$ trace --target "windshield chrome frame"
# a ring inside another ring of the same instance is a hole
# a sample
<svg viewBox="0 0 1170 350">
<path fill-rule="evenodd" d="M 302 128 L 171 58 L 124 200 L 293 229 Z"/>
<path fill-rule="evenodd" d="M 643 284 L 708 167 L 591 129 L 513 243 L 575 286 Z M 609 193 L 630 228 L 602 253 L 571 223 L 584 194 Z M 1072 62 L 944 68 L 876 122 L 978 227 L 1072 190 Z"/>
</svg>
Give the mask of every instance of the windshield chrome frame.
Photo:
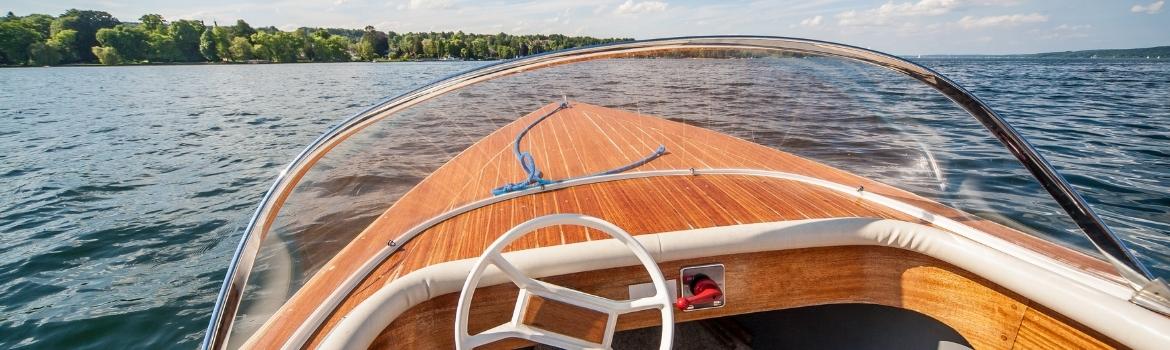
<svg viewBox="0 0 1170 350">
<path fill-rule="evenodd" d="M 261 243 L 271 227 L 272 220 L 301 179 L 319 159 L 344 140 L 373 123 L 426 100 L 466 86 L 503 76 L 555 65 L 649 51 L 697 48 L 752 49 L 790 52 L 833 57 L 875 65 L 909 76 L 935 89 L 969 113 L 1013 154 L 1055 200 L 1135 291 L 1133 302 L 1166 314 L 1162 293 L 1167 290 L 1165 282 L 1159 279 L 1155 280 L 1145 266 L 1136 259 L 1123 241 L 1108 227 L 1075 190 L 1008 122 L 978 98 L 951 80 L 930 69 L 899 57 L 876 51 L 837 43 L 807 39 L 765 36 L 700 36 L 657 39 L 617 43 L 565 50 L 503 61 L 457 74 L 381 102 L 344 120 L 319 137 L 301 152 L 280 172 L 257 208 L 243 234 L 231 261 L 217 298 L 201 349 L 220 349 L 225 347 L 250 273 Z"/>
</svg>

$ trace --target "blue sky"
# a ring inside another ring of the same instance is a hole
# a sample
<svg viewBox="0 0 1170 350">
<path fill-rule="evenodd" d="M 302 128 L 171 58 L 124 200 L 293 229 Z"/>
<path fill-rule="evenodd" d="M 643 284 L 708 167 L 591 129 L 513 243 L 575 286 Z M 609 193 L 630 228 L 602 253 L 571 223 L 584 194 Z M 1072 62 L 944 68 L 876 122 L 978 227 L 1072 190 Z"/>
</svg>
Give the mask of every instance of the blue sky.
<svg viewBox="0 0 1170 350">
<path fill-rule="evenodd" d="M 6 0 L 0 9 L 18 14 L 45 13 L 56 15 L 69 8 L 105 10 L 122 20 L 133 20 L 145 13 L 158 13 L 169 19 L 199 19 L 229 24 L 242 17 L 255 27 L 272 25 L 286 30 L 302 26 L 360 28 L 371 24 L 381 30 L 428 31 L 504 32 L 521 34 L 554 33 L 645 38 L 711 34 L 747 34 L 792 36 L 842 42 L 897 54 L 919 54 L 1024 53 L 1103 48 L 1126 48 L 1170 45 L 1170 11 L 1163 0 L 903 0 L 874 1 L 838 0 L 780 1 L 616 0 L 474 1 L 464 0 L 280 0 L 276 1 L 226 0 L 172 1 L 114 0 L 78 1 Z"/>
</svg>

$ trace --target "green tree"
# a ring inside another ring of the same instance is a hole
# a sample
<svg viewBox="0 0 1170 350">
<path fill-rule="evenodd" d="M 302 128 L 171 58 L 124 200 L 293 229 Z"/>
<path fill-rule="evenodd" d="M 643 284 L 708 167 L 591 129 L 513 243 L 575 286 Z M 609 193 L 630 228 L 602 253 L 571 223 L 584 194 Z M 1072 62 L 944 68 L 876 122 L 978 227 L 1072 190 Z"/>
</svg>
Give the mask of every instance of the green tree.
<svg viewBox="0 0 1170 350">
<path fill-rule="evenodd" d="M 512 47 L 505 45 L 499 45 L 496 50 L 497 54 L 497 58 L 507 59 L 516 57 L 515 51 Z"/>
<path fill-rule="evenodd" d="M 276 37 L 280 37 L 281 43 L 284 48 L 288 52 L 283 52 L 283 59 L 290 59 L 287 61 L 280 61 L 283 62 L 295 62 L 301 59 L 310 48 L 311 44 L 308 37 L 294 29 L 294 32 L 276 32 Z"/>
<path fill-rule="evenodd" d="M 75 44 L 78 40 L 77 35 L 77 31 L 66 29 L 56 33 L 45 43 L 48 45 L 54 47 L 57 51 L 60 58 L 58 63 L 63 62 L 73 62 L 77 61 L 79 57 L 78 53 L 74 50 Z"/>
<path fill-rule="evenodd" d="M 449 57 L 465 58 L 462 53 L 466 52 L 466 48 L 461 39 L 455 38 L 449 42 L 447 46 L 447 50 L 446 55 Z"/>
<path fill-rule="evenodd" d="M 284 32 L 278 31 L 271 34 L 264 32 L 258 32 L 252 36 L 253 48 L 253 53 L 257 58 L 266 59 L 272 62 L 287 63 L 296 62 L 299 51 L 301 49 L 297 36 L 289 32 Z"/>
<path fill-rule="evenodd" d="M 104 12 L 72 9 L 55 19 L 47 15 L 34 14 L 22 17 L 10 12 L 0 20 L 5 26 L 0 28 L 0 64 L 51 64 L 59 62 L 94 61 L 98 52 L 106 56 L 108 62 L 131 63 L 143 60 L 171 62 L 181 61 L 265 59 L 274 62 L 372 60 L 381 58 L 402 59 L 417 59 L 457 57 L 464 59 L 491 59 L 510 58 L 559 49 L 619 41 L 628 39 L 603 39 L 558 35 L 539 35 L 479 34 L 459 32 L 430 32 L 408 33 L 382 32 L 371 26 L 360 29 L 327 28 L 323 29 L 305 28 L 285 32 L 271 26 L 255 29 L 241 19 L 231 27 L 207 26 L 200 21 L 180 20 L 170 23 L 157 13 L 140 16 L 141 25 L 120 25 L 117 19 Z"/>
<path fill-rule="evenodd" d="M 220 59 L 229 60 L 231 59 L 230 47 L 232 38 L 229 30 L 223 27 L 215 26 L 212 31 L 214 39 L 216 42 L 216 54 Z"/>
<path fill-rule="evenodd" d="M 252 45 L 252 55 L 254 59 L 273 61 L 272 55 L 272 51 L 265 45 L 267 41 L 270 41 L 269 35 L 271 34 L 261 31 L 254 34 L 249 38 Z"/>
<path fill-rule="evenodd" d="M 161 15 L 157 14 L 145 14 L 139 18 L 140 21 L 145 29 L 149 32 L 160 32 L 166 30 L 166 21 Z"/>
<path fill-rule="evenodd" d="M 369 41 L 362 40 L 358 42 L 354 45 L 354 51 L 359 60 L 366 61 L 371 61 L 379 58 L 373 43 Z"/>
<path fill-rule="evenodd" d="M 100 46 L 96 46 L 91 49 L 94 56 L 98 58 L 99 62 L 105 65 L 117 65 L 122 63 L 122 59 L 118 52 L 115 48 L 109 47 Z"/>
<path fill-rule="evenodd" d="M 52 16 L 44 14 L 31 14 L 20 18 L 20 22 L 27 27 L 35 31 L 43 38 L 48 38 L 51 34 L 50 28 L 54 19 Z"/>
<path fill-rule="evenodd" d="M 0 23 L 0 63 L 9 64 L 17 64 L 22 65 L 27 63 L 29 59 L 28 54 L 29 46 L 41 39 L 38 33 L 34 30 L 27 27 L 16 21 L 5 21 Z"/>
<path fill-rule="evenodd" d="M 295 37 L 296 45 L 299 51 L 299 57 L 304 60 L 309 61 L 317 61 L 316 44 L 309 33 L 308 28 L 298 28 L 290 33 Z"/>
<path fill-rule="evenodd" d="M 422 36 L 411 33 L 413 34 L 406 36 L 410 39 L 408 43 L 410 46 L 410 51 L 414 57 L 422 56 L 423 52 L 422 43 Z"/>
<path fill-rule="evenodd" d="M 28 48 L 30 59 L 34 65 L 42 66 L 55 65 L 61 61 L 60 49 L 56 47 L 43 42 L 33 42 Z"/>
<path fill-rule="evenodd" d="M 242 19 L 238 19 L 236 24 L 233 28 L 233 35 L 236 37 L 240 37 L 249 38 L 256 33 L 256 30 L 252 28 L 249 24 Z"/>
<path fill-rule="evenodd" d="M 73 30 L 77 31 L 77 39 L 74 45 L 71 49 L 78 54 L 81 61 L 91 62 L 97 59 L 90 48 L 99 44 L 96 35 L 97 31 L 103 28 L 111 28 L 119 24 L 120 21 L 108 13 L 103 11 L 97 11 L 70 9 L 51 23 L 51 33 L 55 35 L 58 32 L 64 30 Z"/>
<path fill-rule="evenodd" d="M 229 49 L 231 60 L 236 61 L 244 61 L 252 59 L 252 45 L 247 38 L 240 37 L 235 37 L 231 39 L 231 43 Z"/>
<path fill-rule="evenodd" d="M 366 26 L 363 34 L 360 40 L 360 42 L 368 43 L 373 52 L 373 56 L 384 57 L 389 53 L 389 41 L 388 37 L 385 33 L 378 31 L 372 26 Z"/>
<path fill-rule="evenodd" d="M 219 60 L 217 48 L 217 41 L 212 28 L 205 28 L 200 37 L 199 51 L 206 60 L 214 62 Z"/>
<path fill-rule="evenodd" d="M 487 40 L 483 38 L 477 38 L 472 41 L 471 45 L 471 55 L 470 59 L 482 59 L 489 58 L 489 53 Z"/>
<path fill-rule="evenodd" d="M 150 52 L 147 59 L 154 62 L 176 62 L 183 61 L 184 58 L 173 38 L 165 32 L 151 32 L 148 39 Z"/>
<path fill-rule="evenodd" d="M 327 60 L 333 61 L 342 62 L 353 61 L 353 54 L 348 50 L 349 42 L 346 38 L 338 36 L 329 37 L 327 44 L 334 54 Z"/>
<path fill-rule="evenodd" d="M 438 53 L 438 49 L 436 43 L 436 41 L 429 38 L 422 40 L 423 53 L 424 57 L 432 58 L 436 57 Z"/>
<path fill-rule="evenodd" d="M 200 50 L 200 38 L 205 29 L 204 23 L 192 20 L 177 20 L 170 23 L 169 28 L 169 32 L 175 43 L 184 61 L 192 62 L 193 61 L 202 61 L 203 57 Z"/>
<path fill-rule="evenodd" d="M 407 33 L 401 37 L 400 44 L 401 48 L 406 52 L 408 57 L 415 58 L 423 57 L 424 53 L 422 42 L 422 33 Z"/>
<path fill-rule="evenodd" d="M 311 40 L 313 41 L 314 53 L 316 60 L 328 62 L 340 62 L 352 60 L 347 50 L 349 42 L 346 38 L 339 36 L 334 36 L 324 31 L 317 31 L 312 35 Z"/>
<path fill-rule="evenodd" d="M 115 53 L 119 58 L 119 62 L 124 61 L 137 61 L 146 59 L 150 52 L 149 37 L 147 33 L 138 28 L 133 28 L 123 25 L 119 25 L 113 28 L 103 28 L 97 31 L 96 37 L 101 46 L 112 48 L 116 50 Z M 92 51 L 96 57 L 98 51 Z"/>
</svg>

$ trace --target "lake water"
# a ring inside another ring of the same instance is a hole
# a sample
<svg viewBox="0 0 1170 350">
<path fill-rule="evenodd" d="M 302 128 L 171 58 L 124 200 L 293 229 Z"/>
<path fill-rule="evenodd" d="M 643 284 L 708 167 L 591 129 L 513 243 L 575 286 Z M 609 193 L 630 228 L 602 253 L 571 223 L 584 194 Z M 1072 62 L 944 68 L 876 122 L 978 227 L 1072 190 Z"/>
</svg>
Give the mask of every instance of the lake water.
<svg viewBox="0 0 1170 350">
<path fill-rule="evenodd" d="M 239 238 L 239 232 L 277 172 L 303 147 L 335 122 L 382 99 L 483 63 L 455 63 L 333 64 L 50 68 L 0 69 L 0 348 L 192 348 L 199 344 L 227 264 Z M 1170 276 L 1170 71 L 1167 62 L 1100 60 L 1008 60 L 931 59 L 921 61 L 969 88 L 1017 126 L 1069 179 L 1159 275 Z"/>
</svg>

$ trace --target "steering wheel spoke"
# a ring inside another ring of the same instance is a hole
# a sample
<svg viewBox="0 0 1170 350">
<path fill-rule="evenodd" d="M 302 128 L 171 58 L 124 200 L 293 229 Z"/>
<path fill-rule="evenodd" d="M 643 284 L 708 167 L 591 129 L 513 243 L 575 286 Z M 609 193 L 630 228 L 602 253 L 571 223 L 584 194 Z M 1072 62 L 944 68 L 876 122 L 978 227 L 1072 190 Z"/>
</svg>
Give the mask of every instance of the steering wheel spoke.
<svg viewBox="0 0 1170 350">
<path fill-rule="evenodd" d="M 495 266 L 511 280 L 518 287 L 522 289 L 530 289 L 542 283 L 542 282 L 529 277 L 508 261 L 498 252 L 490 252 L 486 257 L 487 262 Z"/>
<path fill-rule="evenodd" d="M 619 315 L 632 312 L 662 307 L 656 298 L 660 297 L 656 295 L 633 300 L 619 301 L 597 296 L 551 283 L 533 279 L 525 275 L 517 268 L 499 254 L 493 254 L 488 257 L 488 262 L 500 269 L 515 284 L 526 292 L 519 295 L 520 298 L 526 298 L 533 295 L 546 299 L 553 300 L 588 309 L 613 315 Z M 526 305 L 521 302 L 516 305 Z"/>
<path fill-rule="evenodd" d="M 672 302 L 669 298 L 669 287 L 656 263 L 642 245 L 627 233 L 611 223 L 596 218 L 574 214 L 558 214 L 536 218 L 516 226 L 492 243 L 476 262 L 464 284 L 456 311 L 456 349 L 468 349 L 509 338 L 518 338 L 566 349 L 607 349 L 612 341 L 618 316 L 632 312 L 658 308 L 662 319 L 661 350 L 670 349 L 673 337 L 673 315 Z M 623 301 L 617 301 L 535 279 L 527 275 L 505 258 L 501 252 L 509 243 L 534 230 L 554 225 L 579 225 L 605 232 L 631 250 L 650 274 L 652 282 L 656 290 L 653 296 Z M 596 343 L 528 325 L 522 323 L 531 295 L 603 313 L 608 317 L 602 343 Z M 520 289 L 511 321 L 475 335 L 467 334 L 468 311 L 476 287 L 489 265 L 493 265 Z"/>
<path fill-rule="evenodd" d="M 528 292 L 532 294 L 546 299 L 553 300 L 588 309 L 601 312 L 612 315 L 621 314 L 626 308 L 623 302 L 605 298 L 549 283 L 541 281 L 535 281 L 537 284 L 531 288 L 528 288 Z"/>
<path fill-rule="evenodd" d="M 618 314 L 622 314 L 645 310 L 666 308 L 670 310 L 671 305 L 664 305 L 657 300 L 659 296 L 655 295 L 655 296 L 646 297 L 622 302 L 622 311 Z"/>
</svg>

